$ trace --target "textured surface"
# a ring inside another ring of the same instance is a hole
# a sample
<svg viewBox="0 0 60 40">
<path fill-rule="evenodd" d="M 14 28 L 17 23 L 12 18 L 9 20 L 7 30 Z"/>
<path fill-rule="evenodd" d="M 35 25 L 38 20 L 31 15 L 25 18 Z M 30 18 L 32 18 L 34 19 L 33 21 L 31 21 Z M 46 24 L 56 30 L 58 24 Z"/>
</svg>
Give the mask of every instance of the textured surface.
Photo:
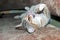
<svg viewBox="0 0 60 40">
<path fill-rule="evenodd" d="M 0 18 L 0 40 L 60 40 L 60 27 L 59 29 L 57 28 L 50 28 L 54 26 L 50 25 L 47 26 L 49 27 L 45 27 L 43 29 L 42 27 L 36 31 L 34 33 L 30 34 L 24 30 L 19 30 L 15 29 L 15 26 L 20 23 L 20 20 L 15 20 L 13 19 L 13 15 L 4 15 L 6 16 L 2 16 L 5 18 Z"/>
</svg>

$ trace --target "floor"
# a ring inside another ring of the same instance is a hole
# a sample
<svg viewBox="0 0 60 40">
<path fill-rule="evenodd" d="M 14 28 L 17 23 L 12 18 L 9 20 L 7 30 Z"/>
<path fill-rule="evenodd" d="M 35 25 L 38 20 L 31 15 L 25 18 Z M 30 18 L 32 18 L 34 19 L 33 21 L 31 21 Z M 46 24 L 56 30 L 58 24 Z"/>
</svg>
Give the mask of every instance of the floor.
<svg viewBox="0 0 60 40">
<path fill-rule="evenodd" d="M 10 15 L 12 14 L 8 15 L 4 15 L 3 18 L 0 18 L 0 40 L 57 40 L 59 39 L 60 40 L 60 29 L 56 28 L 46 27 L 47 28 L 43 28 L 37 29 L 39 30 L 35 32 L 31 34 L 30 34 L 24 30 L 19 30 L 15 29 L 15 26 L 20 23 L 20 20 L 17 20 L 13 18 L 15 15 Z M 55 38 L 56 38 L 57 39 L 55 39 Z"/>
</svg>

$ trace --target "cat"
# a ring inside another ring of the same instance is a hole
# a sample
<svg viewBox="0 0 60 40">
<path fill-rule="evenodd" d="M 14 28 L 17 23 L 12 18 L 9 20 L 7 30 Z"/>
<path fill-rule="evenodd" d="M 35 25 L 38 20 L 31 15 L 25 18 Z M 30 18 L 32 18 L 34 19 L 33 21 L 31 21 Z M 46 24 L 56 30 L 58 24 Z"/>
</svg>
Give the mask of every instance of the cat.
<svg viewBox="0 0 60 40">
<path fill-rule="evenodd" d="M 45 5 L 47 4 L 36 4 L 38 5 L 34 5 L 30 7 L 32 8 L 26 7 L 25 8 L 27 11 L 23 14 L 19 16 L 15 16 L 14 18 L 21 18 L 22 20 L 22 21 L 19 25 L 15 26 L 18 27 L 22 26 L 24 28 L 30 33 L 34 32 L 36 30 L 41 27 L 45 27 L 45 24 L 46 26 L 51 18 L 50 17 L 50 13 L 47 6 Z"/>
</svg>

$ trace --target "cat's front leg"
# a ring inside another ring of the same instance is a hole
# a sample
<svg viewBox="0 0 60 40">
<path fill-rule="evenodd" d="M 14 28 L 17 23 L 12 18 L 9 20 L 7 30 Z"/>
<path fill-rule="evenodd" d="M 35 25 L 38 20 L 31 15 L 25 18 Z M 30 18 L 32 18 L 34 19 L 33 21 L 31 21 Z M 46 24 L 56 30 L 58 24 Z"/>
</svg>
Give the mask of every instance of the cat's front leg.
<svg viewBox="0 0 60 40">
<path fill-rule="evenodd" d="M 21 30 L 25 30 L 25 29 L 22 25 L 22 23 L 18 24 L 20 25 L 15 26 L 16 29 Z"/>
<path fill-rule="evenodd" d="M 22 25 L 22 23 L 19 24 L 14 27 L 21 27 Z"/>
</svg>

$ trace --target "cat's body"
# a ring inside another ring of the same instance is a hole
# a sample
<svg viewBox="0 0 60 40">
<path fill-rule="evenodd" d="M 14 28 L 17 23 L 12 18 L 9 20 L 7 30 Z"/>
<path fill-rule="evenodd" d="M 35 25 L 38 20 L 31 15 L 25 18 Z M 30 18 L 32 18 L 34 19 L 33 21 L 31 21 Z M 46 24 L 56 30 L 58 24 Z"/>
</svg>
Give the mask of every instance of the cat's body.
<svg viewBox="0 0 60 40">
<path fill-rule="evenodd" d="M 39 5 L 35 5 L 31 7 L 31 8 L 27 10 L 28 11 L 20 16 L 18 16 L 19 17 L 23 19 L 22 20 L 21 24 L 17 25 L 16 27 L 22 26 L 22 27 L 26 28 L 29 33 L 30 33 L 34 32 L 37 28 L 44 27 L 46 26 L 44 25 L 47 25 L 50 19 L 50 13 L 46 5 L 44 4 L 37 4 Z M 41 11 L 43 12 L 41 13 L 37 13 L 39 12 Z M 17 18 L 17 15 L 16 17 L 14 18 Z M 35 8 L 34 9 L 34 7 L 35 7 Z M 42 11 L 42 10 L 43 10 L 44 11 Z"/>
</svg>

